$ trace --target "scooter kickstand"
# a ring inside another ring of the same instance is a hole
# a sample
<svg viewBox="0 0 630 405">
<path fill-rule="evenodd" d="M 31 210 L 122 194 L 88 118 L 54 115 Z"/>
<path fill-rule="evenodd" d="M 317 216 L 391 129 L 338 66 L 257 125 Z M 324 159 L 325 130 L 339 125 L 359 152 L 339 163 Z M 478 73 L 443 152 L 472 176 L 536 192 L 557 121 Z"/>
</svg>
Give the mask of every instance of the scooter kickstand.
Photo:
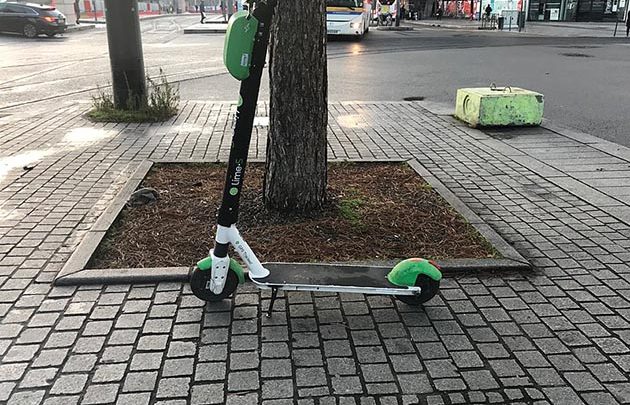
<svg viewBox="0 0 630 405">
<path fill-rule="evenodd" d="M 271 317 L 273 306 L 276 299 L 277 298 L 278 288 L 272 288 L 271 300 L 269 306 L 266 316 L 267 318 Z"/>
</svg>

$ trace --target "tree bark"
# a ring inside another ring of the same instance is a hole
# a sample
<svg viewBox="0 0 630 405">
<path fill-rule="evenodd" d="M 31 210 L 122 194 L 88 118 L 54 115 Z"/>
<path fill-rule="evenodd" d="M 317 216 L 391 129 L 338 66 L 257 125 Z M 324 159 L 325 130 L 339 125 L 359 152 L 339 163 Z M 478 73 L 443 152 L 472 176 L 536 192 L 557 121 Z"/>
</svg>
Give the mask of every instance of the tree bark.
<svg viewBox="0 0 630 405">
<path fill-rule="evenodd" d="M 320 209 L 325 202 L 327 177 L 327 67 L 326 44 L 326 0 L 278 0 L 275 11 L 270 48 L 270 122 L 266 155 L 266 169 L 264 191 L 265 204 L 268 208 L 280 211 L 305 212 Z"/>
</svg>

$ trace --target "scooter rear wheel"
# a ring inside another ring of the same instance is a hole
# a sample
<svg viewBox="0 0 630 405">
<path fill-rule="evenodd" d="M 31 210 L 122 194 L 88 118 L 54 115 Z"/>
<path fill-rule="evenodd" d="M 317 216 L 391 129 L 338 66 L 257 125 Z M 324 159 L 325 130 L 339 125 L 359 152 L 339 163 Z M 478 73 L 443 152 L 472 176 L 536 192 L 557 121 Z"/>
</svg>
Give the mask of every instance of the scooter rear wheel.
<svg viewBox="0 0 630 405">
<path fill-rule="evenodd" d="M 220 294 L 215 294 L 210 290 L 211 270 L 201 270 L 195 266 L 190 277 L 190 286 L 193 293 L 198 298 L 208 302 L 217 302 L 229 297 L 233 294 L 238 286 L 239 282 L 237 274 L 231 269 L 228 272 L 223 290 Z"/>
<path fill-rule="evenodd" d="M 435 280 L 424 274 L 418 274 L 416 281 L 415 286 L 421 287 L 421 293 L 418 295 L 396 295 L 395 297 L 399 300 L 409 305 L 414 306 L 418 306 L 428 301 L 434 297 L 437 293 L 439 289 L 440 282 Z"/>
</svg>

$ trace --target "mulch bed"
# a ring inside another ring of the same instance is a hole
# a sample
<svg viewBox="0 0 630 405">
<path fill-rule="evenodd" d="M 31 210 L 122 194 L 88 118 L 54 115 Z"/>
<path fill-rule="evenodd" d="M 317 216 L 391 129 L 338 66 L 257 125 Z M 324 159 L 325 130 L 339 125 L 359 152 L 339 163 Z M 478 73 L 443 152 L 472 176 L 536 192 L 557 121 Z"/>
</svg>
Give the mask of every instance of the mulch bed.
<svg viewBox="0 0 630 405">
<path fill-rule="evenodd" d="M 371 163 L 349 164 L 329 164 L 328 187 L 328 202 L 324 210 L 304 217 L 269 212 L 264 206 L 262 196 L 264 165 L 249 165 L 242 195 L 238 228 L 262 261 L 325 262 L 376 261 L 411 257 L 440 258 L 478 258 L 497 257 L 497 253 L 487 241 L 434 191 L 405 163 Z M 152 205 L 126 207 L 90 261 L 89 268 L 124 268 L 190 266 L 206 256 L 213 240 L 216 216 L 224 184 L 225 166 L 213 164 L 161 164 L 153 167 L 141 186 L 159 190 L 160 199 Z"/>
</svg>

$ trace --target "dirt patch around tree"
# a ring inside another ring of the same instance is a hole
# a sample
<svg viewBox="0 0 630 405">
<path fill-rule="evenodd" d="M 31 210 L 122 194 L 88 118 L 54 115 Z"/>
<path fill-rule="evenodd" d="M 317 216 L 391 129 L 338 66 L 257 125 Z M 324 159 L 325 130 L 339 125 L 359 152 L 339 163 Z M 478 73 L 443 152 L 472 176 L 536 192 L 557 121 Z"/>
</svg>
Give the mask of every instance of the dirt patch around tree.
<svg viewBox="0 0 630 405">
<path fill-rule="evenodd" d="M 262 193 L 264 165 L 252 164 L 248 168 L 242 195 L 238 226 L 241 233 L 252 247 L 261 261 L 310 262 L 335 262 L 376 261 L 420 257 L 435 259 L 454 258 L 495 258 L 500 256 L 485 239 L 412 169 L 404 163 L 342 163 L 329 165 L 328 182 L 328 201 L 324 210 L 305 216 L 288 215 L 269 211 L 264 207 Z M 127 268 L 189 266 L 206 257 L 213 241 L 216 217 L 224 185 L 225 166 L 216 164 L 156 164 L 140 186 L 156 188 L 160 195 L 159 201 L 149 205 L 128 206 L 121 213 L 90 261 L 88 268 Z"/>
</svg>

